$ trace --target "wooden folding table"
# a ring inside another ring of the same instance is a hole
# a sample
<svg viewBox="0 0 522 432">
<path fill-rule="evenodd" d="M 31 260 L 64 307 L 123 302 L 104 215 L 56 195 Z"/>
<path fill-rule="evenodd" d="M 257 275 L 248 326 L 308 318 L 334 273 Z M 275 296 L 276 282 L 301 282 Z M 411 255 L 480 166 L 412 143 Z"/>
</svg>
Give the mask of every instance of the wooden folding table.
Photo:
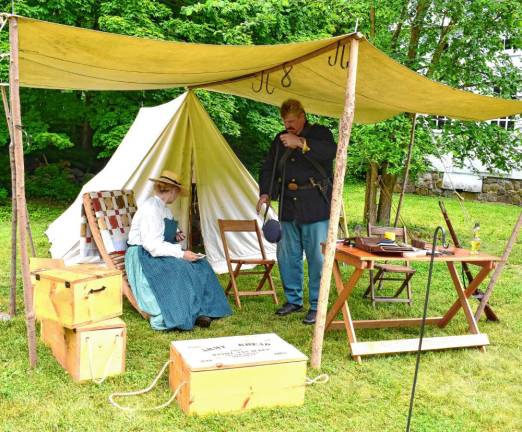
<svg viewBox="0 0 522 432">
<path fill-rule="evenodd" d="M 392 261 L 396 260 L 405 261 L 404 257 L 393 257 L 376 255 L 359 249 L 355 247 L 338 244 L 336 249 L 333 273 L 338 295 L 336 300 L 328 312 L 325 325 L 325 330 L 345 329 L 348 339 L 352 357 L 357 361 L 361 363 L 361 356 L 380 354 L 417 351 L 419 342 L 419 338 L 374 341 L 368 342 L 358 342 L 356 337 L 355 328 L 365 328 L 412 327 L 421 326 L 422 318 L 363 320 L 352 320 L 348 302 L 354 288 L 365 270 L 373 270 L 375 261 Z M 471 255 L 466 249 L 454 249 L 454 255 L 439 255 L 434 258 L 436 263 L 445 262 L 449 271 L 458 298 L 450 307 L 444 316 L 426 318 L 426 325 L 436 325 L 440 328 L 444 328 L 462 307 L 469 326 L 470 334 L 439 337 L 423 337 L 422 351 L 466 347 L 479 347 L 483 352 L 489 343 L 488 335 L 480 332 L 469 303 L 468 299 L 496 265 L 500 258 L 480 253 Z M 463 262 L 480 267 L 480 271 L 464 290 L 454 264 L 459 262 Z M 338 263 L 345 263 L 354 268 L 349 278 L 344 283 Z M 430 262 L 430 256 L 413 256 L 405 259 L 412 262 Z M 333 320 L 341 310 L 344 320 Z"/>
</svg>

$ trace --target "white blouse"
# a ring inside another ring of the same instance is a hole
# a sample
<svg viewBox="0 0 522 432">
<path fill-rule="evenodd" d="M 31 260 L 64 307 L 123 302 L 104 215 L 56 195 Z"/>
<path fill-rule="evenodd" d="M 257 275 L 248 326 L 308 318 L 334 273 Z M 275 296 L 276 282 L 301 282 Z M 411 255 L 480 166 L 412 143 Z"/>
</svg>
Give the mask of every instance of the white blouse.
<svg viewBox="0 0 522 432">
<path fill-rule="evenodd" d="M 153 257 L 166 256 L 171 256 L 182 259 L 184 252 L 181 248 L 181 244 L 175 244 L 164 241 L 164 231 L 165 227 L 164 218 L 173 219 L 173 215 L 171 210 L 158 196 L 152 196 L 145 201 L 137 210 L 132 221 L 128 237 L 128 243 L 131 245 L 140 245 L 150 253 Z"/>
</svg>

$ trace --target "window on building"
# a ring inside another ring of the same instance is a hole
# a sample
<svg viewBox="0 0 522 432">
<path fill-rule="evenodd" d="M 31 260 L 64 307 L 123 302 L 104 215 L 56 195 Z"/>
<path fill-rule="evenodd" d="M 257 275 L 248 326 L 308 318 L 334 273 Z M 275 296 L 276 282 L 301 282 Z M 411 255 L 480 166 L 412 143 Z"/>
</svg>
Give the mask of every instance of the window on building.
<svg viewBox="0 0 522 432">
<path fill-rule="evenodd" d="M 433 117 L 434 129 L 443 129 L 444 127 L 444 126 L 448 120 L 446 117 L 442 116 L 435 116 Z"/>
<path fill-rule="evenodd" d="M 494 120 L 491 121 L 491 124 L 494 124 L 503 129 L 508 130 L 514 130 L 515 126 L 515 117 L 513 116 L 509 116 L 511 117 L 506 117 Z"/>
</svg>

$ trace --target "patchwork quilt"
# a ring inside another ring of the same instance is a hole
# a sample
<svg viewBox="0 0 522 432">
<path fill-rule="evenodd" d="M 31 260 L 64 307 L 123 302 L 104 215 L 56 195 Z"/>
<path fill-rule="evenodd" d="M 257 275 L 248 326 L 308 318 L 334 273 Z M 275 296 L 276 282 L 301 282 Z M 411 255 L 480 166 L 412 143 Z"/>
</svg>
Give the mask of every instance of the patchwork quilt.
<svg viewBox="0 0 522 432">
<path fill-rule="evenodd" d="M 107 252 L 112 255 L 124 254 L 127 247 L 127 241 L 132 219 L 137 210 L 133 191 L 129 190 L 116 190 L 112 191 L 89 192 L 96 220 Z M 80 240 L 80 256 L 85 257 L 94 256 L 98 255 L 98 250 L 94 241 L 92 235 L 87 219 L 84 206 L 82 206 Z"/>
</svg>

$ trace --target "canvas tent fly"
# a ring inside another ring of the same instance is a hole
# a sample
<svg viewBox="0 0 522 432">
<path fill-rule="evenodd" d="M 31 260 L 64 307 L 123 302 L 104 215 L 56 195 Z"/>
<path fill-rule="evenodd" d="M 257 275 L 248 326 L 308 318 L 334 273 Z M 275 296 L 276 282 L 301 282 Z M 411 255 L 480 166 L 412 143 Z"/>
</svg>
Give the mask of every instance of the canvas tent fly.
<svg viewBox="0 0 522 432">
<path fill-rule="evenodd" d="M 119 146 L 102 171 L 85 184 L 73 204 L 50 225 L 46 233 L 52 245 L 51 252 L 53 258 L 62 258 L 70 262 L 86 262 L 98 257 L 97 251 L 80 242 L 80 218 L 83 192 L 128 189 L 134 191 L 138 206 L 152 194 L 152 183 L 148 178 L 157 177 L 163 168 L 167 168 L 179 174 L 183 184 L 195 183 L 197 188 L 200 227 L 208 261 L 217 273 L 227 272 L 217 219 L 257 219 L 261 227 L 262 221 L 255 208 L 258 197 L 258 187 L 255 181 L 233 152 L 193 92 L 187 92 L 170 102 L 156 107 L 141 108 L 133 124 Z M 228 239 L 229 248 L 233 257 L 245 259 L 258 258 L 260 253 L 256 236 L 252 233 L 238 233 Z M 179 198 L 173 205 L 173 212 L 185 233 L 189 233 L 189 210 L 192 196 Z M 275 258 L 275 245 L 265 242 L 265 250 L 271 258 Z"/>
</svg>

